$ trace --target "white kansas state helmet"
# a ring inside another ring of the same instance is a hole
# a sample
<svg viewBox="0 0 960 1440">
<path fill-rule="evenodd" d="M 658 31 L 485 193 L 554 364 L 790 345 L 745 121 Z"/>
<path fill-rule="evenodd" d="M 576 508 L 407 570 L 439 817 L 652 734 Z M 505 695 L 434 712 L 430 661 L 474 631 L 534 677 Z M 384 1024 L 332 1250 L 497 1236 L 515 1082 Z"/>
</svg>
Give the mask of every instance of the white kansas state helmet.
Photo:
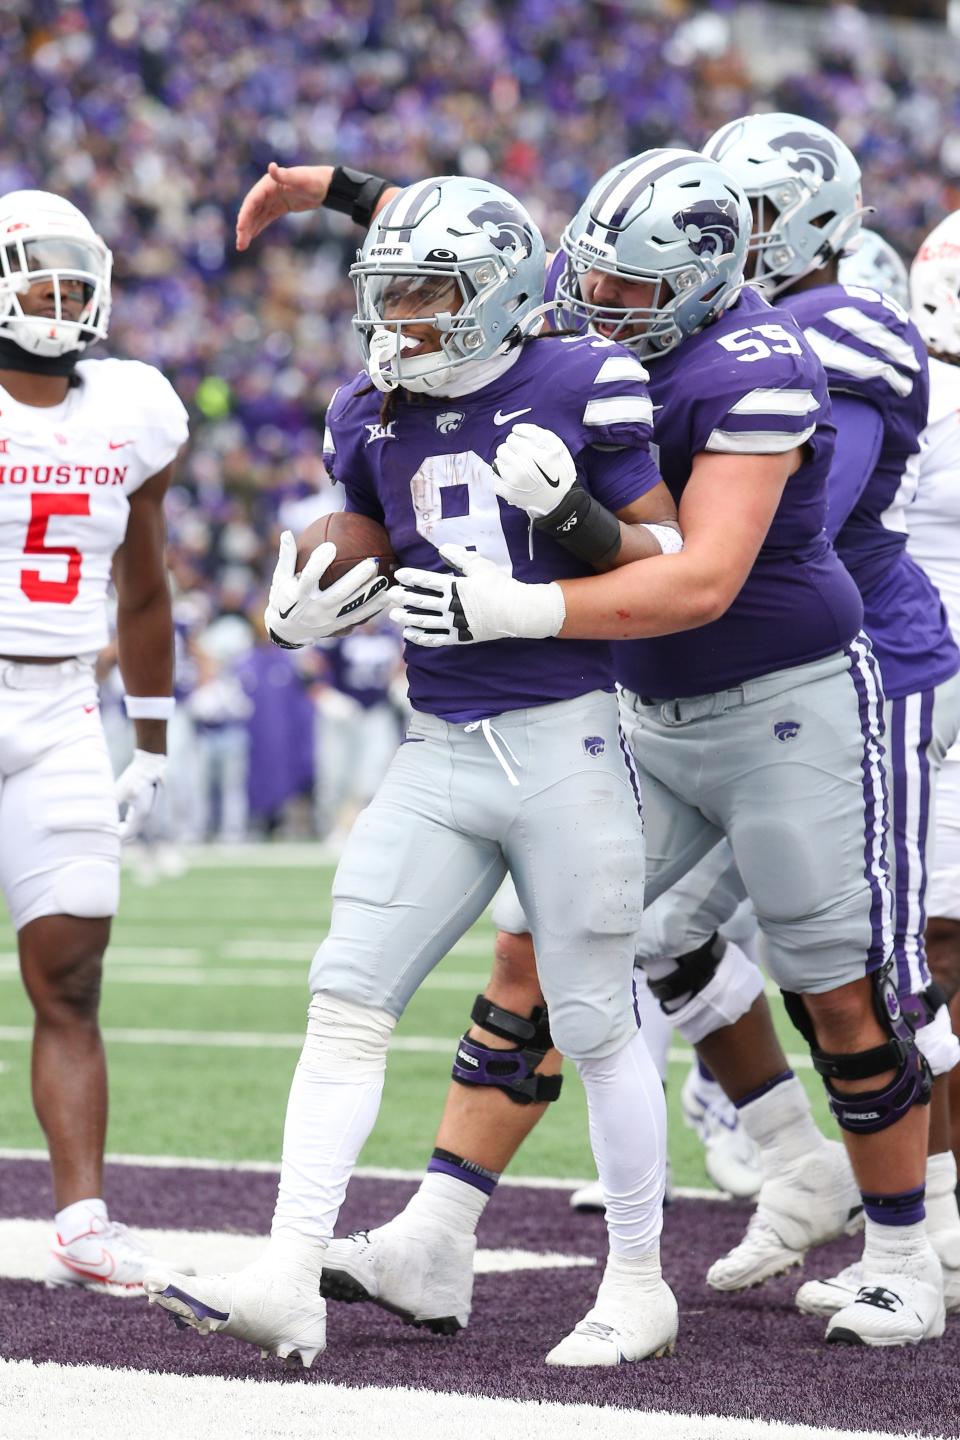
<svg viewBox="0 0 960 1440">
<path fill-rule="evenodd" d="M 859 232 L 863 213 L 860 166 L 846 144 L 827 127 L 798 115 L 776 113 L 747 116 L 722 126 L 705 144 L 703 153 L 722 164 L 744 189 L 754 208 L 754 228 L 750 248 L 757 258 L 754 279 L 766 282 L 767 293 L 774 294 L 844 253 Z"/>
<path fill-rule="evenodd" d="M 539 322 L 545 282 L 545 246 L 539 230 L 522 205 L 505 190 L 485 180 L 446 176 L 427 179 L 405 188 L 378 214 L 350 271 L 358 297 L 355 323 L 366 368 L 377 389 L 427 392 L 445 386 L 462 367 L 494 357 Z M 426 327 L 439 332 L 439 348 L 418 354 Z"/>
<path fill-rule="evenodd" d="M 620 163 L 601 177 L 563 233 L 561 244 L 567 263 L 557 282 L 556 307 L 560 327 L 601 327 L 601 334 L 628 346 L 644 361 L 664 355 L 731 305 L 741 287 L 751 228 L 751 212 L 741 188 L 723 167 L 697 153 L 679 149 L 655 149 Z M 629 284 L 651 286 L 647 304 L 616 307 L 586 300 L 582 281 L 591 271 L 609 275 Z"/>
</svg>

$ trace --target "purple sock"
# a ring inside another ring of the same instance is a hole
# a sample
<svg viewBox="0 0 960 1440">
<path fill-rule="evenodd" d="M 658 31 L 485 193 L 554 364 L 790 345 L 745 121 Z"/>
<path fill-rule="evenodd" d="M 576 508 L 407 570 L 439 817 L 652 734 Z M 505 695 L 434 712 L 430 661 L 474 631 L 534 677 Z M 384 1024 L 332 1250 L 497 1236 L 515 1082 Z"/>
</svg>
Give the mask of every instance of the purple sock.
<svg viewBox="0 0 960 1440">
<path fill-rule="evenodd" d="M 779 1085 L 794 1078 L 794 1072 L 788 1069 L 769 1080 L 762 1085 L 734 1102 L 735 1108 L 739 1109 L 765 1095 Z"/>
<path fill-rule="evenodd" d="M 436 1147 L 427 1166 L 427 1173 L 441 1173 L 449 1175 L 489 1195 L 493 1194 L 501 1175 L 442 1148 Z"/>
<path fill-rule="evenodd" d="M 880 1225 L 894 1227 L 899 1227 L 917 1224 L 925 1219 L 925 1184 L 912 1190 L 892 1195 L 881 1195 L 862 1193 L 865 1217 Z"/>
</svg>

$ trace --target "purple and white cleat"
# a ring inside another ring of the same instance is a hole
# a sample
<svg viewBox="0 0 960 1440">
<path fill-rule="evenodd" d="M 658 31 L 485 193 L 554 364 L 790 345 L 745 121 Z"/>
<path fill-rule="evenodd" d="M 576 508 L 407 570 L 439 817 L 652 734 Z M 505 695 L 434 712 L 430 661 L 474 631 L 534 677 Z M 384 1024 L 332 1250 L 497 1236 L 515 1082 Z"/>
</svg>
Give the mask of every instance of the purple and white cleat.
<svg viewBox="0 0 960 1440">
<path fill-rule="evenodd" d="M 147 1273 L 143 1283 L 149 1302 L 169 1312 L 179 1328 L 190 1327 L 205 1335 L 219 1332 L 258 1346 L 264 1359 L 271 1353 L 291 1364 L 298 1360 L 307 1369 L 326 1346 L 326 1305 L 319 1293 L 319 1260 L 315 1271 L 298 1264 L 282 1264 L 288 1257 L 281 1252 L 279 1265 L 275 1241 L 256 1262 L 234 1273 L 192 1276 L 157 1268 Z"/>
</svg>

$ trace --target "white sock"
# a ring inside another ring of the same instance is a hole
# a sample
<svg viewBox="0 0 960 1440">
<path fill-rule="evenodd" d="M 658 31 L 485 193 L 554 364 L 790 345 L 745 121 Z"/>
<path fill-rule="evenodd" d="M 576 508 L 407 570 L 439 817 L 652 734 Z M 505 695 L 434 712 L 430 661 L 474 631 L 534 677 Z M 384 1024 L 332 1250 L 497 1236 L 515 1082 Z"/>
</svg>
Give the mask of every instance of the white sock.
<svg viewBox="0 0 960 1440">
<path fill-rule="evenodd" d="M 674 1034 L 673 1027 L 650 990 L 644 972 L 636 967 L 634 975 L 636 1007 L 641 1020 L 642 1031 L 647 1048 L 663 1083 L 666 1083 L 669 1050 Z"/>
<path fill-rule="evenodd" d="M 863 1266 L 866 1278 L 875 1272 L 915 1273 L 918 1260 L 926 1260 L 931 1248 L 924 1221 L 904 1226 L 891 1226 L 880 1224 L 866 1216 L 865 1223 Z"/>
<path fill-rule="evenodd" d="M 776 1174 L 781 1169 L 824 1145 L 825 1141 L 813 1118 L 809 1099 L 800 1081 L 793 1075 L 756 1098 L 736 1107 L 741 1124 L 760 1149 L 763 1169 L 766 1175 Z"/>
<path fill-rule="evenodd" d="M 957 1167 L 953 1152 L 945 1151 L 928 1157 L 926 1172 L 925 1206 L 927 1233 L 942 1263 L 952 1269 L 960 1268 L 960 1214 L 956 1200 Z"/>
<path fill-rule="evenodd" d="M 383 1086 L 387 1044 L 396 1020 L 384 1011 L 317 994 L 310 1005 L 308 1032 L 292 1083 L 286 1115 L 280 1181 L 271 1234 L 296 1235 L 325 1245 L 330 1239 L 356 1159 L 376 1120 Z"/>
<path fill-rule="evenodd" d="M 610 1253 L 601 1286 L 610 1279 L 614 1282 L 626 1281 L 632 1288 L 643 1289 L 654 1289 L 658 1287 L 662 1279 L 659 1241 L 650 1252 L 644 1255 L 633 1257 Z"/>
<path fill-rule="evenodd" d="M 75 1202 L 56 1213 L 55 1222 L 60 1242 L 66 1245 L 91 1229 L 94 1221 L 106 1222 L 108 1218 L 107 1206 L 102 1198 L 92 1198 Z"/>
<path fill-rule="evenodd" d="M 476 1187 L 453 1176 L 437 1172 L 428 1172 L 406 1207 L 390 1224 L 418 1230 L 440 1229 L 449 1233 L 473 1235 L 490 1196 Z"/>
<path fill-rule="evenodd" d="M 666 1161 L 666 1108 L 662 1085 L 640 1030 L 617 1053 L 600 1059 L 586 1059 L 575 1062 L 586 1091 L 591 1143 L 606 1204 L 606 1216 L 611 1256 L 645 1257 L 656 1247 L 661 1230 Z"/>
</svg>

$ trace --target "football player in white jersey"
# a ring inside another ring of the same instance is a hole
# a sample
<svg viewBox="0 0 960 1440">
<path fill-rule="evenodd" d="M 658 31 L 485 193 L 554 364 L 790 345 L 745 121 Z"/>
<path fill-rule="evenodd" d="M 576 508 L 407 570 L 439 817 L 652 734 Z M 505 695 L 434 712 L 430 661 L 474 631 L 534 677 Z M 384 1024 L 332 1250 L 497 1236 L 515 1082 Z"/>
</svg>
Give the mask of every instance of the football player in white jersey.
<svg viewBox="0 0 960 1440">
<path fill-rule="evenodd" d="M 0 198 L 0 884 L 17 936 L 22 978 L 35 1012 L 32 1072 L 34 1105 L 48 1143 L 57 1216 L 46 1278 L 51 1285 L 139 1284 L 149 1256 L 138 1240 L 109 1217 L 103 1198 L 103 1157 L 107 1110 L 106 1066 L 98 1016 L 102 962 L 118 900 L 120 843 L 142 824 L 164 775 L 167 719 L 172 711 L 173 630 L 164 556 L 163 498 L 187 431 L 186 412 L 161 373 L 137 361 L 83 358 L 88 346 L 105 338 L 109 320 L 111 253 L 79 210 L 61 197 L 41 191 L 16 191 Z M 106 595 L 111 573 L 116 587 L 119 658 L 138 747 L 128 768 L 114 781 L 101 725 L 93 659 L 107 641 Z"/>
<path fill-rule="evenodd" d="M 917 490 L 909 511 L 908 551 L 938 586 L 955 638 L 960 637 L 960 343 L 960 214 L 958 210 L 941 221 L 919 248 L 910 272 L 911 316 L 922 335 L 930 356 L 930 414 L 912 476 Z M 943 763 L 936 796 L 934 855 L 928 886 L 926 944 L 930 970 L 951 1001 L 955 1032 L 960 1033 L 960 858 L 960 744 L 954 744 Z M 960 1160 L 960 1066 L 951 1072 L 951 1113 L 953 1124 L 953 1151 Z M 946 1155 L 937 1158 L 949 1165 Z"/>
</svg>

